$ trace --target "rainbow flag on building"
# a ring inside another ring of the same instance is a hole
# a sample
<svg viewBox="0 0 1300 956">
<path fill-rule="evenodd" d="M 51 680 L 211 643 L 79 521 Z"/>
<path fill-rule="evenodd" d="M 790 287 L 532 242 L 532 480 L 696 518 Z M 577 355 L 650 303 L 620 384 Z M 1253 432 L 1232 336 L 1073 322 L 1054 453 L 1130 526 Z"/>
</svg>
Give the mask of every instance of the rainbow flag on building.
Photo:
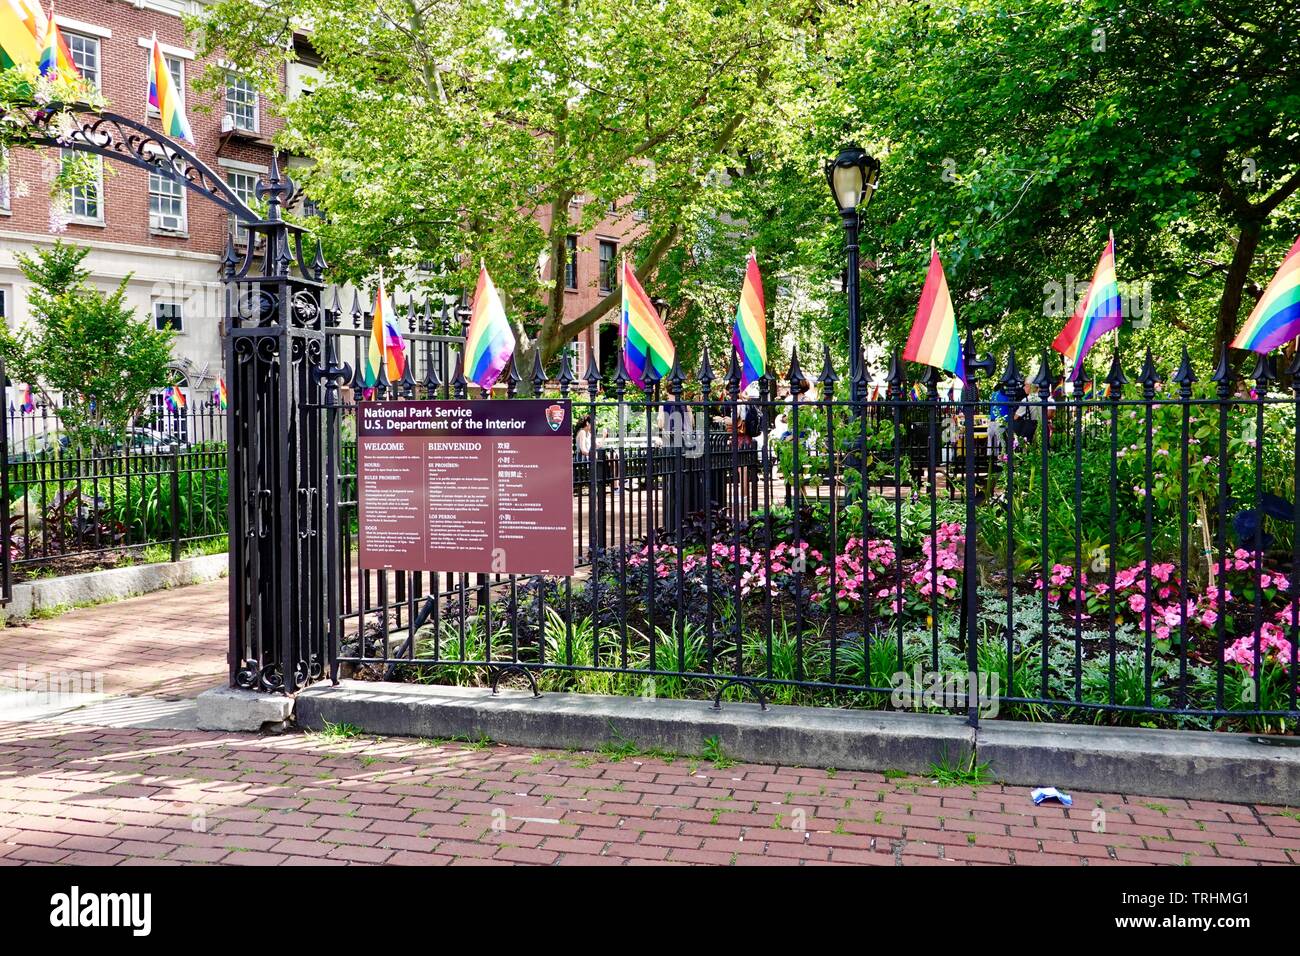
<svg viewBox="0 0 1300 956">
<path fill-rule="evenodd" d="M 1077 380 L 1082 370 L 1087 353 L 1099 338 L 1108 331 L 1119 328 L 1122 323 L 1122 304 L 1116 274 L 1113 232 L 1099 260 L 1087 294 L 1051 346 L 1066 358 L 1069 381 Z"/>
<path fill-rule="evenodd" d="M 470 319 L 464 349 L 464 373 L 467 380 L 484 389 L 491 389 L 513 354 L 516 346 L 516 339 L 507 319 L 499 294 L 485 266 L 481 264 L 480 274 L 473 299 Z"/>
<path fill-rule="evenodd" d="M 38 6 L 33 10 L 29 5 L 18 0 L 0 0 L 0 67 L 5 69 L 39 63 L 40 55 L 38 41 L 43 36 L 45 19 Z M 35 32 L 36 27 L 40 28 L 40 33 Z"/>
<path fill-rule="evenodd" d="M 754 251 L 752 249 L 747 260 L 746 271 L 733 327 L 733 344 L 739 360 L 742 391 L 766 374 L 766 321 L 762 282 Z"/>
<path fill-rule="evenodd" d="M 381 274 L 372 314 L 372 326 L 363 378 L 365 387 L 373 387 L 378 383 L 380 365 L 384 366 L 387 384 L 397 383 L 402 377 L 406 367 L 405 345 L 397 318 L 387 297 L 383 278 Z"/>
<path fill-rule="evenodd" d="M 181 412 L 186 406 L 186 398 L 183 389 L 178 386 L 169 386 L 164 389 L 163 396 L 164 404 L 168 412 L 175 414 Z"/>
<path fill-rule="evenodd" d="M 223 379 L 219 379 L 217 385 L 214 389 L 212 395 L 212 403 L 218 405 L 221 410 L 227 410 L 228 406 L 228 396 L 226 384 Z"/>
<path fill-rule="evenodd" d="M 20 388 L 20 398 L 18 410 L 22 413 L 34 413 L 35 407 L 31 387 L 27 382 L 16 387 Z"/>
<path fill-rule="evenodd" d="M 953 307 L 945 274 L 936 249 L 932 245 L 932 254 L 921 298 L 909 337 L 903 352 L 903 359 L 947 370 L 965 383 L 964 360 Z"/>
<path fill-rule="evenodd" d="M 1236 348 L 1264 354 L 1300 335 L 1300 239 L 1297 239 L 1244 325 L 1231 344 Z"/>
<path fill-rule="evenodd" d="M 175 89 L 155 32 L 153 36 L 148 71 L 148 104 L 158 110 L 162 123 L 163 134 L 194 146 L 193 133 L 184 112 L 180 93 Z"/>
<path fill-rule="evenodd" d="M 52 15 L 46 21 L 39 67 L 41 76 L 54 80 L 70 80 L 80 78 L 80 73 L 73 60 L 69 49 Z"/>
<path fill-rule="evenodd" d="M 624 369 L 639 388 L 645 389 L 648 370 L 652 365 L 660 378 L 666 376 L 672 368 L 675 357 L 675 346 L 649 298 L 637 280 L 625 257 L 621 264 L 622 306 L 620 327 L 624 351 Z"/>
</svg>

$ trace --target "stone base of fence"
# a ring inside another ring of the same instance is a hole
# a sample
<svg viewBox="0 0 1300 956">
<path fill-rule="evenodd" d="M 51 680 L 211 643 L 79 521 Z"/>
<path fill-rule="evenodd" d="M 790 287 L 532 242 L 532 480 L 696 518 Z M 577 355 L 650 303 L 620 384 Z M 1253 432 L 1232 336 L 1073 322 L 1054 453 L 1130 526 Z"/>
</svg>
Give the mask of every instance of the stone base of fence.
<svg viewBox="0 0 1300 956">
<path fill-rule="evenodd" d="M 548 693 L 537 699 L 526 692 L 505 690 L 494 696 L 487 689 L 342 680 L 338 686 L 317 684 L 297 694 L 294 719 L 304 728 L 322 731 L 328 725 L 347 724 L 369 734 L 490 741 L 521 746 L 596 750 L 607 747 L 701 755 L 707 738 L 716 738 L 724 755 L 739 761 L 848 770 L 931 772 L 937 765 L 963 769 L 986 762 L 991 780 L 1011 785 L 1046 786 L 1097 793 L 1127 792 L 1220 802 L 1290 804 L 1300 790 L 1300 747 L 1258 742 L 1250 735 L 1026 723 L 982 719 L 978 732 L 959 716 L 788 706 L 726 703 L 716 712 L 708 702 Z"/>
<path fill-rule="evenodd" d="M 226 553 L 193 557 L 176 562 L 137 565 L 36 580 L 13 585 L 12 601 L 0 609 L 0 622 L 28 618 L 39 612 L 81 606 L 135 596 L 159 590 L 213 580 L 227 574 L 228 560 Z"/>
</svg>

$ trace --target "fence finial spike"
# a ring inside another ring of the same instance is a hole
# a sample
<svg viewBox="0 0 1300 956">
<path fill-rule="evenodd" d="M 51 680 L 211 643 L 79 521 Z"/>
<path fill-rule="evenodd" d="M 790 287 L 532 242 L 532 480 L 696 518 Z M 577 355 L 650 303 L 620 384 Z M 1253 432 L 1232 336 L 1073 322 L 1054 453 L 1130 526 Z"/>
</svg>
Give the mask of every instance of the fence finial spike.
<svg viewBox="0 0 1300 956">
<path fill-rule="evenodd" d="M 1277 375 L 1272 357 L 1266 353 L 1258 355 L 1254 368 L 1249 377 L 1258 383 L 1268 383 L 1277 381 Z"/>
<path fill-rule="evenodd" d="M 1113 356 L 1110 368 L 1104 380 L 1107 385 L 1114 389 L 1120 388 L 1130 382 L 1123 370 L 1120 354 L 1117 351 Z"/>
<path fill-rule="evenodd" d="M 427 361 L 423 383 L 430 394 L 443 384 L 437 370 L 437 363 L 431 361 Z"/>
<path fill-rule="evenodd" d="M 627 384 L 630 380 L 625 367 L 625 357 L 622 344 L 620 343 L 617 353 L 613 381 L 615 388 L 616 396 L 621 396 L 626 388 Z"/>
<path fill-rule="evenodd" d="M 792 348 L 792 354 L 791 361 L 787 375 L 792 393 L 797 394 L 801 394 L 807 389 L 808 383 L 799 363 L 797 349 L 797 345 Z"/>
<path fill-rule="evenodd" d="M 1051 352 L 1044 350 L 1036 375 L 1031 383 L 1038 388 L 1041 396 L 1049 395 L 1054 383 L 1050 369 L 1051 359 Z"/>
<path fill-rule="evenodd" d="M 1023 378 L 1017 365 L 1014 346 L 1009 349 L 1007 364 L 999 384 L 1009 395 L 1015 395 L 1023 385 Z"/>
<path fill-rule="evenodd" d="M 533 353 L 534 360 L 531 377 L 533 389 L 533 394 L 536 396 L 542 392 L 548 379 L 542 360 L 540 342 L 535 347 Z"/>
<path fill-rule="evenodd" d="M 597 362 L 593 360 L 592 356 L 588 355 L 587 366 L 583 377 L 587 385 L 589 394 L 594 397 L 598 392 L 601 382 L 601 377 Z"/>
<path fill-rule="evenodd" d="M 361 328 L 363 316 L 363 310 L 361 302 L 359 289 L 354 289 L 354 300 L 351 312 L 353 316 L 354 328 Z"/>
<path fill-rule="evenodd" d="M 729 388 L 739 389 L 741 378 L 740 362 L 738 352 L 733 343 L 729 350 L 730 358 L 726 379 Z"/>
<path fill-rule="evenodd" d="M 675 396 L 680 396 L 685 381 L 685 377 L 680 364 L 680 355 L 675 350 L 673 363 L 668 376 L 668 389 L 669 393 Z"/>
<path fill-rule="evenodd" d="M 698 380 L 707 396 L 708 390 L 715 378 L 711 365 L 707 345 L 702 348 L 702 357 L 701 362 L 697 376 Z"/>
<path fill-rule="evenodd" d="M 823 343 L 823 366 L 821 372 L 818 377 L 818 383 L 828 390 L 832 388 L 834 384 L 838 379 L 833 366 L 833 362 L 830 349 L 828 343 Z"/>
<path fill-rule="evenodd" d="M 1226 382 L 1230 387 L 1233 371 L 1228 349 L 1228 345 L 1223 343 L 1215 368 L 1211 375 L 1210 380 L 1223 387 Z"/>
<path fill-rule="evenodd" d="M 566 347 L 561 351 L 561 367 L 558 379 L 562 393 L 567 393 L 570 387 L 576 380 L 573 372 L 570 354 L 570 349 Z"/>
<path fill-rule="evenodd" d="M 1159 374 L 1155 366 L 1150 348 L 1148 348 L 1145 355 L 1142 367 L 1137 378 L 1137 382 L 1142 385 L 1148 391 L 1152 390 L 1159 380 Z"/>
<path fill-rule="evenodd" d="M 1188 350 L 1185 345 L 1182 350 L 1180 363 L 1172 378 L 1175 383 L 1183 387 L 1184 391 L 1190 391 L 1190 387 L 1197 379 L 1191 365 Z"/>
</svg>

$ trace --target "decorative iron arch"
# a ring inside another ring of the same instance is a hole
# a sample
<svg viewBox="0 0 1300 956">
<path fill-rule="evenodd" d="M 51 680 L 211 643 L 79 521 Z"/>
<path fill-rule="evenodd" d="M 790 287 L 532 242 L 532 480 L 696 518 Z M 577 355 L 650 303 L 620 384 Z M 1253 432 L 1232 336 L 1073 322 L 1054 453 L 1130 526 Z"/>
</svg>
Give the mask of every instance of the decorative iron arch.
<svg viewBox="0 0 1300 956">
<path fill-rule="evenodd" d="M 23 136 L 19 146 L 45 146 L 95 154 L 162 175 L 204 197 L 246 222 L 257 222 L 261 219 L 227 184 L 223 178 L 198 158 L 191 149 L 138 121 L 83 103 L 58 103 L 40 104 L 33 101 L 0 107 L 0 122 L 17 128 Z M 64 115 L 72 118 L 72 127 L 66 127 L 61 119 Z"/>
</svg>

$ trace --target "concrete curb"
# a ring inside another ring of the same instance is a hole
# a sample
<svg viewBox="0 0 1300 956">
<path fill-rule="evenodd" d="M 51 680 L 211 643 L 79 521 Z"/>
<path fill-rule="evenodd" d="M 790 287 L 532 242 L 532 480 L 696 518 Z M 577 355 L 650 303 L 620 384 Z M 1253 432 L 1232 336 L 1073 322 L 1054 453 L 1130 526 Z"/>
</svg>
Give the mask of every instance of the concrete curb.
<svg viewBox="0 0 1300 956">
<path fill-rule="evenodd" d="M 1245 803 L 1294 804 L 1300 794 L 1300 747 L 1263 745 L 1250 735 L 1182 731 L 983 721 L 977 733 L 955 716 L 772 705 L 764 712 L 754 703 L 728 703 L 716 712 L 708 702 L 547 693 L 538 700 L 521 691 L 503 691 L 495 698 L 487 689 L 350 681 L 317 684 L 298 693 L 293 712 L 300 727 L 320 731 L 328 724 L 348 724 L 375 735 L 479 739 L 530 747 L 597 749 L 609 743 L 699 755 L 707 737 L 718 737 L 725 755 L 746 762 L 858 770 L 927 772 L 936 764 L 965 768 L 971 759 L 988 764 L 993 780 L 1007 784 Z"/>
<path fill-rule="evenodd" d="M 163 589 L 214 580 L 227 572 L 228 554 L 221 553 L 184 559 L 175 563 L 144 564 L 44 579 L 15 584 L 11 602 L 0 610 L 0 621 L 25 619 L 42 609 L 79 606 L 130 597 Z"/>
<path fill-rule="evenodd" d="M 1165 730 L 983 721 L 975 738 L 979 761 L 988 761 L 993 776 L 1001 782 L 1038 786 L 1047 785 L 1109 793 L 1126 793 L 1239 803 L 1294 804 L 1300 796 L 1300 746 L 1268 745 L 1255 735 L 1183 730 Z M 1295 738 L 1261 738 L 1274 741 L 1300 741 Z"/>
<path fill-rule="evenodd" d="M 549 693 L 536 700 L 527 692 L 503 690 L 498 696 L 479 688 L 344 681 L 335 687 L 320 683 L 297 694 L 295 717 L 301 727 L 320 730 L 329 724 L 347 723 L 370 733 L 398 736 L 489 738 L 498 742 L 537 747 L 592 749 L 628 741 L 643 749 L 657 748 L 683 754 L 700 754 L 706 738 L 717 736 L 726 755 L 737 760 L 854 769 L 895 769 L 923 773 L 933 762 L 965 763 L 969 758 L 975 735 L 961 718 L 825 708 L 771 706 L 763 712 L 757 704 L 728 703 L 715 712 L 709 702 Z"/>
<path fill-rule="evenodd" d="M 284 728 L 294 712 L 295 702 L 293 698 L 280 694 L 272 694 L 221 686 L 201 693 L 196 700 L 196 721 L 198 729 L 241 732 L 278 731 Z"/>
</svg>

